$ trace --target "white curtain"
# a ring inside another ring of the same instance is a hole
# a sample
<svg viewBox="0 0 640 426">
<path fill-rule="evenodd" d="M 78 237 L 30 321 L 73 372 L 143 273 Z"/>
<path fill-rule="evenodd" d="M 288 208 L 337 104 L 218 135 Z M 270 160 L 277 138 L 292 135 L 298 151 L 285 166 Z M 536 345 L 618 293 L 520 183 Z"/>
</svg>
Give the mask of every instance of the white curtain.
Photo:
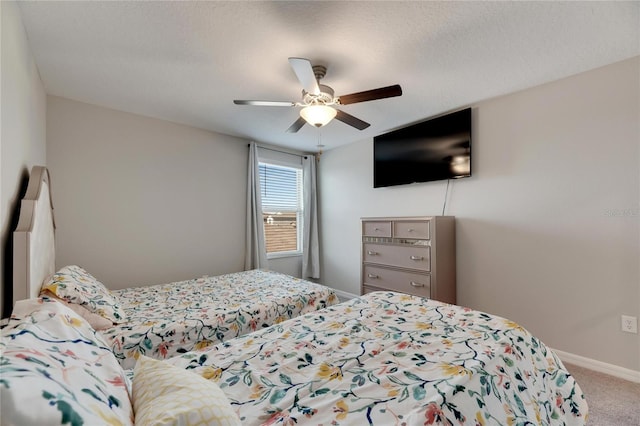
<svg viewBox="0 0 640 426">
<path fill-rule="evenodd" d="M 303 245 L 302 278 L 320 278 L 319 245 L 317 211 L 316 174 L 316 158 L 312 155 L 308 155 L 303 158 L 304 211 L 303 228 Z"/>
<path fill-rule="evenodd" d="M 247 204 L 246 227 L 245 270 L 257 269 L 261 268 L 268 269 L 268 264 L 265 241 L 260 188 L 259 169 L 259 162 L 257 152 L 257 147 L 255 142 L 251 142 L 249 146 L 249 152 L 247 188 Z"/>
</svg>

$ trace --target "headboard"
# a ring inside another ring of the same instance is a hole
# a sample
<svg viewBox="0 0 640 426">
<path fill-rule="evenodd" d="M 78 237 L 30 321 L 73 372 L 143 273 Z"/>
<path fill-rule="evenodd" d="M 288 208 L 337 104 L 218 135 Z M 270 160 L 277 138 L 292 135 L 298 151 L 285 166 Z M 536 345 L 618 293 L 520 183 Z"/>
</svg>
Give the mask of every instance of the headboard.
<svg viewBox="0 0 640 426">
<path fill-rule="evenodd" d="M 13 303 L 19 300 L 37 297 L 43 282 L 47 277 L 55 273 L 55 243 L 54 236 L 55 224 L 50 189 L 50 179 L 48 170 L 42 166 L 33 166 L 26 193 L 21 202 L 19 220 L 13 236 Z"/>
</svg>

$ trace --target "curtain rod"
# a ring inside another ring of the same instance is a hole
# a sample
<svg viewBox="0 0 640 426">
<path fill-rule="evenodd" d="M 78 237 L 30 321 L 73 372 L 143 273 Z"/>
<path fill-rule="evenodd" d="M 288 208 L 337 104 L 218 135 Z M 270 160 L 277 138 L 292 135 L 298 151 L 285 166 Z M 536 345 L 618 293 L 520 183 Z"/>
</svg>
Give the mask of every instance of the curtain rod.
<svg viewBox="0 0 640 426">
<path fill-rule="evenodd" d="M 276 152 L 283 153 L 290 155 L 302 156 L 303 157 L 306 159 L 309 154 L 295 154 L 291 152 L 285 151 L 267 147 L 257 144 L 255 145 L 261 149 L 263 149 L 268 150 Z M 250 144 L 247 145 L 250 146 Z"/>
</svg>

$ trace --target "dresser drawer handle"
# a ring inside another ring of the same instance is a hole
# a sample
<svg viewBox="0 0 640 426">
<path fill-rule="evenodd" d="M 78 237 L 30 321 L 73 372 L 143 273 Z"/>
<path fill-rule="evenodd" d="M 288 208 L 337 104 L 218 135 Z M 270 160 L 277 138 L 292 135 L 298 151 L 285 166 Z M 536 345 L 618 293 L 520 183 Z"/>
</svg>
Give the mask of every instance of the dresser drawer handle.
<svg viewBox="0 0 640 426">
<path fill-rule="evenodd" d="M 424 284 L 422 283 L 417 283 L 413 281 L 411 281 L 410 284 L 413 287 L 424 287 Z"/>
<path fill-rule="evenodd" d="M 380 277 L 378 275 L 370 274 L 371 273 L 367 274 L 368 278 L 376 279 Z"/>
<path fill-rule="evenodd" d="M 414 229 L 413 228 L 409 228 L 408 227 L 407 232 L 414 232 Z"/>
<path fill-rule="evenodd" d="M 410 256 L 410 259 L 416 261 L 420 261 L 424 260 L 424 258 L 420 256 Z"/>
<path fill-rule="evenodd" d="M 374 251 L 368 251 L 367 254 L 369 255 L 373 255 L 371 256 L 375 255 L 378 255 L 378 253 Z"/>
<path fill-rule="evenodd" d="M 381 229 L 376 227 L 375 229 L 374 227 L 374 231 L 377 232 L 381 231 Z"/>
</svg>

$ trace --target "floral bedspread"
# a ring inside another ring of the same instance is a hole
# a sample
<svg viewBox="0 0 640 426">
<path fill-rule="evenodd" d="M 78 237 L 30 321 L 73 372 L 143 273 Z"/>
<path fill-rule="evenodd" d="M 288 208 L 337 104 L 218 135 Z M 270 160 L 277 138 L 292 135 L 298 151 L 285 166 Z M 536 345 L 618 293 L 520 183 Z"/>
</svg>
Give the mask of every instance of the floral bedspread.
<svg viewBox="0 0 640 426">
<path fill-rule="evenodd" d="M 548 425 L 585 425 L 587 416 L 587 405 L 580 388 L 552 351 L 518 324 L 497 316 L 421 298 L 390 292 L 377 292 L 284 322 L 248 335 L 226 341 L 204 352 L 192 352 L 167 361 L 190 370 L 218 383 L 234 406 L 244 425 L 272 424 L 287 425 Z"/>
<path fill-rule="evenodd" d="M 112 291 L 125 313 L 127 321 L 103 331 L 102 335 L 109 344 L 123 368 L 133 368 L 138 353 L 155 358 L 163 359 L 193 350 L 201 350 L 212 344 L 245 334 L 283 321 L 290 318 L 335 304 L 339 301 L 333 290 L 327 287 L 279 273 L 260 270 L 252 270 L 167 284 Z"/>
</svg>

